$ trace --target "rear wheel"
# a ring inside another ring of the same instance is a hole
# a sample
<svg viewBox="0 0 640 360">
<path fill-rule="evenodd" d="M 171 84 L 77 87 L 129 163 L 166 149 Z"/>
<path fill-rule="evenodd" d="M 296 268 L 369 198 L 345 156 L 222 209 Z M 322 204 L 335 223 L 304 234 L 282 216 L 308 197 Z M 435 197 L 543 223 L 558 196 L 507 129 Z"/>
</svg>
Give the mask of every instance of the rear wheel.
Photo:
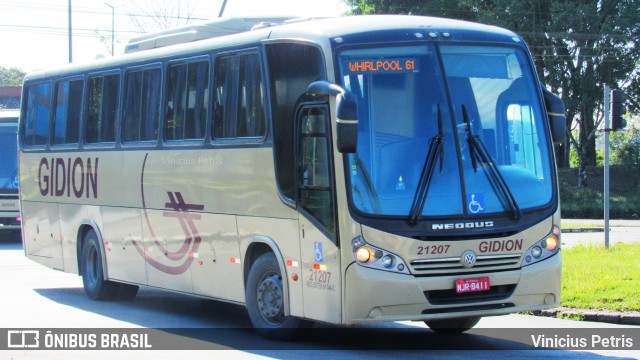
<svg viewBox="0 0 640 360">
<path fill-rule="evenodd" d="M 285 315 L 284 308 L 284 290 L 282 277 L 280 273 L 280 269 L 275 256 L 273 253 L 265 253 L 258 258 L 251 267 L 248 277 L 245 294 L 246 294 L 246 304 L 249 316 L 254 328 L 265 338 L 284 340 L 291 340 L 296 334 L 298 329 L 307 325 L 307 322 L 295 317 Z"/>
<path fill-rule="evenodd" d="M 90 230 L 85 235 L 83 239 L 82 254 L 82 273 L 84 290 L 88 297 L 94 300 L 110 300 L 115 299 L 118 295 L 120 284 L 113 282 L 104 279 L 102 256 L 98 238 L 94 230 Z"/>
<path fill-rule="evenodd" d="M 434 331 L 438 333 L 445 334 L 459 334 L 469 330 L 475 326 L 479 321 L 482 317 L 476 316 L 472 317 L 467 317 L 447 319 L 425 321 L 426 325 Z"/>
</svg>

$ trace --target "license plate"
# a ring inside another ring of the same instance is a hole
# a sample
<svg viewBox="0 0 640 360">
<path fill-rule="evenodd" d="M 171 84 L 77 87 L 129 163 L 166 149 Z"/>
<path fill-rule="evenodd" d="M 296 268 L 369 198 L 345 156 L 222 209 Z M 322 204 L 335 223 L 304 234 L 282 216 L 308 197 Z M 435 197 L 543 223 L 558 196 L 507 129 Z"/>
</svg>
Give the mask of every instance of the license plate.
<svg viewBox="0 0 640 360">
<path fill-rule="evenodd" d="M 477 278 L 473 278 L 459 279 L 455 280 L 456 290 L 457 293 L 464 293 L 473 292 L 486 291 L 490 289 L 490 282 L 489 277 L 481 277 Z"/>
</svg>

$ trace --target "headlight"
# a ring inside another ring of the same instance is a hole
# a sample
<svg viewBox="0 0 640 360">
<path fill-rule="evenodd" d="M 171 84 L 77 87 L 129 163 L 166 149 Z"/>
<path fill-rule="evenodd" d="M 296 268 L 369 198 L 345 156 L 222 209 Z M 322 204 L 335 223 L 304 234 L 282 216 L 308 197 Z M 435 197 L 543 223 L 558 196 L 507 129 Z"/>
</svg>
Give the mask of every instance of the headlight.
<svg viewBox="0 0 640 360">
<path fill-rule="evenodd" d="M 399 273 L 409 274 L 408 268 L 402 259 L 398 256 L 382 249 L 367 244 L 360 235 L 352 240 L 352 250 L 357 263 L 362 266 Z"/>
<path fill-rule="evenodd" d="M 371 249 L 367 247 L 360 247 L 356 252 L 356 260 L 361 263 L 367 263 L 371 260 L 373 256 L 372 255 Z"/>
<path fill-rule="evenodd" d="M 554 225 L 552 231 L 544 238 L 536 243 L 527 250 L 523 264 L 523 267 L 533 264 L 548 258 L 554 255 L 559 251 L 560 247 L 560 228 Z"/>
</svg>

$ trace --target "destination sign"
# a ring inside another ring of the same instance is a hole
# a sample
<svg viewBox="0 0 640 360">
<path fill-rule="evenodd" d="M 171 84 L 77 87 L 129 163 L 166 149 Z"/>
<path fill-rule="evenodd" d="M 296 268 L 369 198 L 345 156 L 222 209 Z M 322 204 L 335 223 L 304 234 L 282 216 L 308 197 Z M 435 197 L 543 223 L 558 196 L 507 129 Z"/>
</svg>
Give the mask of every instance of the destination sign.
<svg viewBox="0 0 640 360">
<path fill-rule="evenodd" d="M 397 73 L 402 73 L 415 72 L 419 70 L 419 62 L 417 58 L 388 58 L 384 59 L 370 59 L 346 60 L 346 67 L 350 73 Z"/>
</svg>

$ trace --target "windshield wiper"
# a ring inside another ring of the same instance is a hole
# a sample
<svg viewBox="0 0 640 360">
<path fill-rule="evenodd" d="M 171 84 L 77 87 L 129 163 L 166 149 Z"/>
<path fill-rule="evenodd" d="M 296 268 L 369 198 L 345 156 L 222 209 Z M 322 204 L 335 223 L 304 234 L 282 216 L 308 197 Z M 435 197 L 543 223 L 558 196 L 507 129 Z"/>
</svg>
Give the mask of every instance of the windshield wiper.
<svg viewBox="0 0 640 360">
<path fill-rule="evenodd" d="M 469 144 L 469 150 L 474 171 L 477 172 L 478 161 L 482 164 L 486 174 L 492 186 L 497 193 L 504 207 L 511 211 L 511 217 L 515 220 L 521 219 L 521 211 L 508 185 L 501 174 L 497 165 L 486 148 L 480 137 L 472 133 L 471 122 L 467 111 L 465 105 L 462 105 L 462 109 L 463 119 L 466 125 L 467 135 L 467 141 Z"/>
<path fill-rule="evenodd" d="M 422 170 L 420 179 L 418 184 L 409 215 L 409 224 L 413 226 L 419 222 L 424 208 L 436 161 L 436 157 L 440 156 L 440 170 L 442 173 L 443 165 L 443 139 L 442 118 L 439 104 L 438 103 L 437 108 L 438 134 L 431 138 L 427 156 Z"/>
</svg>

